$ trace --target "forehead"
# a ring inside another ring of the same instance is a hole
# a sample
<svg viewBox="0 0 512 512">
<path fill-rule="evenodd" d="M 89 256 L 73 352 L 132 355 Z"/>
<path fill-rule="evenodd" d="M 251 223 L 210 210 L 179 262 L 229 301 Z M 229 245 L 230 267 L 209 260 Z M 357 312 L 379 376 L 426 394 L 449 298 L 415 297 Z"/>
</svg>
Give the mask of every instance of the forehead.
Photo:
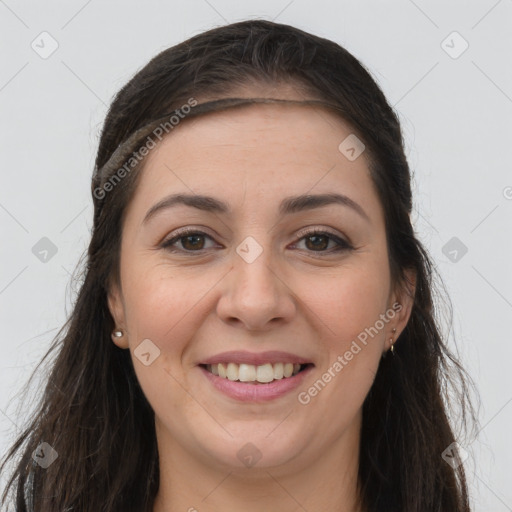
<svg viewBox="0 0 512 512">
<path fill-rule="evenodd" d="M 378 208 L 377 199 L 364 152 L 352 161 L 340 148 L 347 139 L 354 136 L 353 130 L 343 119 L 324 108 L 292 104 L 254 104 L 202 115 L 182 122 L 153 149 L 146 159 L 135 195 L 132 201 L 134 208 L 143 203 L 147 206 L 173 191 L 214 195 L 228 203 L 240 204 L 242 196 L 245 204 L 254 206 L 284 195 L 338 192 L 348 195 L 368 209 Z"/>
<path fill-rule="evenodd" d="M 339 146 L 340 142 L 353 131 L 346 122 L 326 109 L 304 104 L 273 104 L 255 103 L 205 114 L 182 123 L 175 132 L 167 136 L 154 153 L 149 156 L 149 162 L 158 157 L 159 153 L 172 150 L 178 160 L 199 161 L 205 154 L 190 151 L 192 146 L 208 152 L 219 154 L 233 150 L 234 157 L 240 152 L 244 156 L 254 156 L 257 152 L 260 158 L 264 158 L 266 153 L 270 156 L 281 156 L 287 161 L 305 156 L 316 158 L 323 155 L 322 162 L 325 158 L 338 159 L 340 155 Z M 186 147 L 187 151 L 174 151 Z"/>
</svg>

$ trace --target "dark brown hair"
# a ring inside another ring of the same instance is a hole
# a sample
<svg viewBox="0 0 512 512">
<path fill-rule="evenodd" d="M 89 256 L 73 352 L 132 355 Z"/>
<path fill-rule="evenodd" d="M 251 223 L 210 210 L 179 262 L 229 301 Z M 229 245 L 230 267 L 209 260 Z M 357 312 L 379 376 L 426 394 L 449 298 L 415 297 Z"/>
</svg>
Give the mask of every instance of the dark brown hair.
<svg viewBox="0 0 512 512">
<path fill-rule="evenodd" d="M 468 393 L 468 378 L 443 341 L 433 300 L 435 268 L 414 232 L 410 218 L 412 207 L 410 173 L 404 152 L 399 120 L 374 80 L 357 59 L 338 44 L 291 27 L 262 20 L 251 20 L 224 26 L 202 33 L 157 55 L 126 84 L 114 98 L 102 129 L 91 192 L 95 206 L 93 231 L 74 309 L 42 361 L 55 352 L 45 389 L 34 416 L 7 455 L 1 469 L 18 453 L 15 469 L 2 498 L 5 504 L 11 488 L 16 512 L 151 511 L 158 488 L 159 468 L 153 412 L 136 379 L 129 351 L 119 349 L 110 339 L 114 324 L 106 302 L 110 284 L 119 279 L 119 256 L 123 217 L 135 188 L 142 164 L 131 167 L 110 187 L 104 187 L 157 125 L 193 98 L 216 97 L 221 101 L 194 106 L 189 116 L 245 104 L 248 100 L 222 100 L 228 92 L 251 83 L 290 84 L 310 100 L 316 98 L 350 124 L 366 146 L 371 175 L 384 210 L 391 276 L 396 284 L 407 286 L 406 269 L 416 272 L 416 289 L 411 316 L 397 343 L 394 356 L 382 357 L 373 386 L 364 402 L 360 452 L 359 481 L 362 500 L 368 512 L 466 512 L 470 510 L 463 465 L 453 468 L 440 455 L 456 439 L 447 415 L 449 394 L 455 395 L 465 421 L 467 411 L 472 411 Z M 32 454 L 43 441 L 52 446 L 60 456 L 45 470 L 33 462 Z"/>
</svg>

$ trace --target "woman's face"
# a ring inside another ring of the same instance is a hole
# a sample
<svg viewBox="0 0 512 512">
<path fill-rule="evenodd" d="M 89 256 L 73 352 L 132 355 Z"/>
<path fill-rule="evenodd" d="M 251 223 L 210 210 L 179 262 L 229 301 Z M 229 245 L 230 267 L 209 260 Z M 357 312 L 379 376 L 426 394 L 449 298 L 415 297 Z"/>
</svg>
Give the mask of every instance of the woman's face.
<svg viewBox="0 0 512 512">
<path fill-rule="evenodd" d="M 126 332 L 115 344 L 130 349 L 137 377 L 154 411 L 160 454 L 164 451 L 177 463 L 182 456 L 213 468 L 276 467 L 298 470 L 328 456 L 357 454 L 362 404 L 373 382 L 382 355 L 405 326 L 411 309 L 406 297 L 395 295 L 390 278 L 383 212 L 369 174 L 364 152 L 359 157 L 350 127 L 326 110 L 294 105 L 256 105 L 210 114 L 182 122 L 149 154 L 123 225 L 121 256 L 121 286 L 112 288 L 108 303 L 118 326 Z M 291 364 L 306 364 L 298 374 L 286 377 Z"/>
</svg>

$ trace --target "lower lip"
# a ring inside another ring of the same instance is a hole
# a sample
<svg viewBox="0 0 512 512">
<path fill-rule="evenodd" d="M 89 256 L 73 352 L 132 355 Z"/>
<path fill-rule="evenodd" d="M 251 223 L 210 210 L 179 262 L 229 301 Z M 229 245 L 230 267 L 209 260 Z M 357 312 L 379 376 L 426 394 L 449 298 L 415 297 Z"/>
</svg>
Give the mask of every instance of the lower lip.
<svg viewBox="0 0 512 512">
<path fill-rule="evenodd" d="M 202 372 L 213 386 L 226 395 L 240 401 L 253 402 L 268 401 L 276 399 L 290 392 L 299 386 L 314 366 L 309 366 L 294 376 L 273 381 L 267 384 L 256 384 L 234 381 L 214 375 L 203 367 L 199 366 Z"/>
</svg>

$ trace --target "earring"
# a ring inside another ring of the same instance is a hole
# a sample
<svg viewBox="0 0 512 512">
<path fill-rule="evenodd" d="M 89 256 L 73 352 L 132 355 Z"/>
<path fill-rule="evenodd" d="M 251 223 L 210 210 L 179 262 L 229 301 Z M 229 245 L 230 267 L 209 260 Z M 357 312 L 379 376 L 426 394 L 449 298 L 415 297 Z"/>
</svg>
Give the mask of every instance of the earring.
<svg viewBox="0 0 512 512">
<path fill-rule="evenodd" d="M 123 336 L 124 334 L 122 330 L 114 330 L 112 333 L 113 336 L 117 338 L 119 338 Z"/>
<path fill-rule="evenodd" d="M 389 340 L 391 344 L 390 349 L 390 351 L 393 355 L 394 357 L 394 345 L 393 338 L 389 338 L 391 339 Z M 392 331 L 393 335 L 396 331 L 396 328 L 393 328 Z"/>
</svg>

